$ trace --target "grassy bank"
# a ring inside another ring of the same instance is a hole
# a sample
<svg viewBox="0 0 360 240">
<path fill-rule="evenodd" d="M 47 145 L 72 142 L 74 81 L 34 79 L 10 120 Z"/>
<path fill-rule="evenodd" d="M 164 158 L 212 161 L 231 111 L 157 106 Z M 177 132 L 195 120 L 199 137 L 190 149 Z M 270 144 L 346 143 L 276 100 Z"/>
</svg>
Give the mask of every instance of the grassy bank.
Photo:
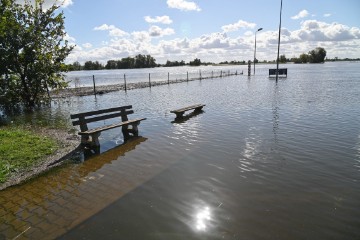
<svg viewBox="0 0 360 240">
<path fill-rule="evenodd" d="M 59 147 L 58 143 L 54 140 L 48 137 L 37 134 L 27 129 L 20 127 L 0 127 L 0 183 L 6 182 L 10 176 L 29 170 L 41 162 L 43 158 L 55 152 Z"/>
</svg>

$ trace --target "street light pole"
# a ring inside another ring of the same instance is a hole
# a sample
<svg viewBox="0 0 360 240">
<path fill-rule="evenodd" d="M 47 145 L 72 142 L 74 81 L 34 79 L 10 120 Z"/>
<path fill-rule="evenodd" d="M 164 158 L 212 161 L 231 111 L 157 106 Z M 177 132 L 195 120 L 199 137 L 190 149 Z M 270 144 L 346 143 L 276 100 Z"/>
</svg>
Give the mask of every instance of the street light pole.
<svg viewBox="0 0 360 240">
<path fill-rule="evenodd" d="M 280 19 L 279 28 L 278 41 L 278 45 L 277 60 L 276 78 L 276 82 L 278 81 L 278 77 L 279 65 L 279 57 L 280 45 L 281 29 L 281 23 L 282 7 L 282 0 L 281 0 L 280 13 Z"/>
<path fill-rule="evenodd" d="M 259 28 L 255 33 L 255 42 L 254 57 L 254 76 L 255 74 L 255 69 L 256 55 L 256 33 L 262 30 L 263 30 L 263 28 Z"/>
</svg>

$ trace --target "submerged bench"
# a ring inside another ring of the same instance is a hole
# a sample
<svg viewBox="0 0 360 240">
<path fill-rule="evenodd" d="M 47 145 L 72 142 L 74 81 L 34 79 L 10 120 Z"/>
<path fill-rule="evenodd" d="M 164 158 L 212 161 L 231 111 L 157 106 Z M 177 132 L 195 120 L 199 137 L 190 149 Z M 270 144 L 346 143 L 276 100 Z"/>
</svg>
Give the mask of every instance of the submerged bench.
<svg viewBox="0 0 360 240">
<path fill-rule="evenodd" d="M 176 118 L 182 118 L 184 113 L 187 111 L 195 109 L 195 112 L 198 112 L 202 110 L 202 108 L 206 105 L 204 104 L 197 104 L 195 105 L 190 106 L 186 107 L 185 107 L 178 109 L 170 111 L 171 113 L 175 113 L 176 114 Z"/>
<path fill-rule="evenodd" d="M 281 77 L 287 77 L 287 68 L 280 68 L 282 69 L 278 69 L 278 76 Z M 276 75 L 277 69 L 269 69 L 269 77 L 276 77 Z"/>
<path fill-rule="evenodd" d="M 128 119 L 128 115 L 134 113 L 131 105 L 127 105 L 129 106 L 124 106 L 106 109 L 94 111 L 79 113 L 70 115 L 71 119 L 76 119 L 72 122 L 74 126 L 80 125 L 80 132 L 77 134 L 81 135 L 81 144 L 89 144 L 92 146 L 100 146 L 98 139 L 102 131 L 112 129 L 118 127 L 122 127 L 122 132 L 124 136 L 124 140 L 126 140 L 130 137 L 130 133 L 134 136 L 138 136 L 138 126 L 142 120 L 144 120 L 147 118 L 139 118 L 131 120 Z M 88 128 L 88 123 L 90 123 L 120 117 L 120 122 L 113 124 L 99 127 L 91 129 Z M 131 126 L 131 128 L 128 127 Z"/>
</svg>

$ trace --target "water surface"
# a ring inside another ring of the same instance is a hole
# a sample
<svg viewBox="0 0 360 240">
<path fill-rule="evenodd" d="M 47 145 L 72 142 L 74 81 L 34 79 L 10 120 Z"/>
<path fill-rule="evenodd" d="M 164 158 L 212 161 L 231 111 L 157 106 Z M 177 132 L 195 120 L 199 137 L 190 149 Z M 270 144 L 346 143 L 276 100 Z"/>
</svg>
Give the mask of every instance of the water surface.
<svg viewBox="0 0 360 240">
<path fill-rule="evenodd" d="M 268 65 L 258 65 L 256 77 L 235 76 L 154 87 L 94 96 L 80 97 L 54 102 L 51 115 L 59 115 L 131 104 L 135 112 L 134 117 L 148 117 L 139 126 L 141 138 L 117 147 L 123 143 L 120 129 L 103 132 L 101 136 L 102 151 L 110 150 L 106 153 L 78 164 L 71 163 L 21 186 L 9 189 L 0 193 L 1 214 L 5 216 L 0 225 L 4 236 L 11 238 L 18 236 L 25 238 L 44 237 L 66 239 L 276 239 L 360 239 L 360 107 L 360 63 L 327 63 L 312 65 L 286 65 L 289 76 L 276 82 L 267 78 Z M 193 116 L 182 122 L 175 122 L 170 110 L 195 103 L 205 103 L 204 112 Z M 106 120 L 97 125 L 112 123 Z"/>
</svg>

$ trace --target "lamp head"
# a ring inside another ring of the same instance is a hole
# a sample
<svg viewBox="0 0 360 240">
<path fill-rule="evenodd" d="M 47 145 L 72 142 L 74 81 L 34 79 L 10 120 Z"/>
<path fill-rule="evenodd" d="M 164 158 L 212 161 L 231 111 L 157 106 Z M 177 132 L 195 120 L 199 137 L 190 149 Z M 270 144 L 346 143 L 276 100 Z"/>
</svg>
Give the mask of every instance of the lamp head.
<svg viewBox="0 0 360 240">
<path fill-rule="evenodd" d="M 260 31 L 264 29 L 263 28 L 260 28 L 256 31 Z"/>
</svg>

